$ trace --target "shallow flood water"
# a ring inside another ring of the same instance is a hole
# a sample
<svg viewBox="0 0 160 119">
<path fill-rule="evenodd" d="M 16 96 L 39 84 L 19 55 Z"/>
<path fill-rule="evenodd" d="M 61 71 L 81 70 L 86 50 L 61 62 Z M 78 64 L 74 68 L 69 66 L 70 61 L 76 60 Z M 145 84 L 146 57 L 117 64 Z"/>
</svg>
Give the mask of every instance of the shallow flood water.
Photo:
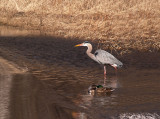
<svg viewBox="0 0 160 119">
<path fill-rule="evenodd" d="M 117 76 L 113 68 L 107 66 L 107 86 L 115 89 L 112 94 L 101 94 L 97 93 L 93 95 L 88 93 L 89 86 L 93 84 L 103 84 L 103 66 L 100 65 L 88 58 L 85 53 L 86 48 L 74 48 L 73 45 L 83 42 L 78 40 L 67 40 L 58 38 L 46 37 L 36 37 L 28 36 L 14 37 L 10 36 L 6 37 L 1 34 L 0 45 L 1 43 L 1 49 L 0 54 L 8 59 L 20 64 L 23 61 L 30 71 L 25 74 L 15 74 L 12 79 L 10 95 L 9 114 L 14 119 L 23 119 L 27 118 L 36 119 L 48 119 L 52 118 L 63 119 L 68 119 L 72 118 L 79 119 L 114 119 L 119 118 L 124 119 L 133 118 L 160 119 L 160 105 L 160 73 L 159 69 L 148 69 L 132 67 L 128 66 L 118 70 Z"/>
</svg>

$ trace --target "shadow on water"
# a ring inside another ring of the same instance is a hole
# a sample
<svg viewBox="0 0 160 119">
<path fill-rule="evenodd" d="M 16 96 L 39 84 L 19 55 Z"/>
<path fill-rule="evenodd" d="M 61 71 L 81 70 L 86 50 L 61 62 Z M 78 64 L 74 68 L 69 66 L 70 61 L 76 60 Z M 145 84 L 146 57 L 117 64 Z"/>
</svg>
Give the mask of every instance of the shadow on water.
<svg viewBox="0 0 160 119">
<path fill-rule="evenodd" d="M 125 117 L 125 115 L 130 116 L 134 115 L 144 117 L 151 115 L 151 117 L 159 117 L 160 109 L 160 88 L 158 84 L 160 83 L 160 73 L 158 69 L 123 68 L 118 70 L 118 74 L 116 77 L 114 71 L 111 67 L 107 67 L 107 86 L 115 88 L 115 91 L 109 95 L 100 94 L 90 95 L 88 92 L 88 87 L 93 84 L 103 84 L 103 67 L 93 61 L 85 54 L 86 48 L 73 48 L 74 45 L 83 42 L 75 39 L 68 40 L 60 38 L 41 36 L 29 36 L 18 36 L 14 37 L 0 36 L 0 55 L 22 66 L 26 66 L 30 70 L 28 74 L 20 75 L 18 74 L 14 76 L 12 85 L 10 109 L 13 119 L 48 119 L 52 118 L 61 119 L 68 119 L 72 118 L 79 119 L 99 119 L 118 118 Z M 125 65 L 129 64 L 126 60 Z M 120 58 L 123 63 L 123 58 Z M 96 46 L 96 43 L 92 45 Z"/>
<path fill-rule="evenodd" d="M 11 110 L 11 117 L 14 119 L 47 119 L 54 118 L 59 119 L 57 118 L 64 119 L 71 119 L 72 117 L 71 115 L 74 109 L 74 111 L 78 110 L 78 107 L 77 107 L 69 100 L 63 96 L 57 94 L 52 88 L 48 87 L 41 81 L 36 79 L 36 78 L 29 74 L 22 74 L 24 75 L 16 74 L 18 75 L 14 75 L 12 83 L 11 96 L 10 108 Z"/>
</svg>

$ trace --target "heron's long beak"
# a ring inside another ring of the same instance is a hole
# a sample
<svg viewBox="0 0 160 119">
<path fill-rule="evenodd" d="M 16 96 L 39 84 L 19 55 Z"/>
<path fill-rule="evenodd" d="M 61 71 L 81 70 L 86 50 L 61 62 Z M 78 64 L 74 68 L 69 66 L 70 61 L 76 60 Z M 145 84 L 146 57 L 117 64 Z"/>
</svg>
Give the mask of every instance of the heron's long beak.
<svg viewBox="0 0 160 119">
<path fill-rule="evenodd" d="M 78 44 L 73 47 L 83 46 L 82 45 L 82 44 Z"/>
</svg>

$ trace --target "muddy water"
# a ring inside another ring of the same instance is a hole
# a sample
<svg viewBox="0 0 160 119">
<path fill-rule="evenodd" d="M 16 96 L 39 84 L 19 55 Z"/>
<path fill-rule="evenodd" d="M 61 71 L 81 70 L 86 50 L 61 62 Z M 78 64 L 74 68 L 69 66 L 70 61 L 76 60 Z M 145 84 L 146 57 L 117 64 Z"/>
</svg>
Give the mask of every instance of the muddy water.
<svg viewBox="0 0 160 119">
<path fill-rule="evenodd" d="M 14 74 L 12 78 L 12 82 L 8 87 L 12 91 L 9 92 L 9 109 L 7 114 L 14 119 L 48 119 L 52 118 L 59 119 L 69 119 L 73 118 L 78 119 L 107 119 L 114 118 L 112 119 L 121 118 L 121 119 L 130 118 L 159 119 L 160 117 L 160 77 L 160 73 L 159 69 L 148 69 L 132 67 L 126 62 L 124 68 L 118 70 L 118 74 L 116 76 L 114 71 L 111 67 L 107 67 L 107 85 L 115 89 L 115 91 L 111 94 L 96 94 L 92 95 L 88 93 L 88 87 L 93 84 L 103 84 L 103 66 L 101 66 L 87 57 L 85 53 L 86 48 L 74 48 L 73 46 L 78 43 L 83 42 L 78 40 L 69 40 L 58 38 L 42 36 L 30 36 L 25 33 L 25 36 L 5 36 L 1 34 L 0 43 L 1 47 L 0 54 L 7 59 L 12 61 L 22 66 L 28 67 L 29 71 L 25 74 Z"/>
</svg>

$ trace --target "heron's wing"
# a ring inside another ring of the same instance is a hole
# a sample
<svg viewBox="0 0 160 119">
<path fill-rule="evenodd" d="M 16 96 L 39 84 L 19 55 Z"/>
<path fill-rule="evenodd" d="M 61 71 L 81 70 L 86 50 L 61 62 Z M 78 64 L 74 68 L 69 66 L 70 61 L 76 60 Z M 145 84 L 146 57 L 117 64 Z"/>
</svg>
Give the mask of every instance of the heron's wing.
<svg viewBox="0 0 160 119">
<path fill-rule="evenodd" d="M 103 64 L 109 64 L 113 65 L 114 64 L 119 65 L 123 65 L 120 61 L 111 54 L 103 50 L 96 50 L 94 54 L 97 60 Z"/>
</svg>

